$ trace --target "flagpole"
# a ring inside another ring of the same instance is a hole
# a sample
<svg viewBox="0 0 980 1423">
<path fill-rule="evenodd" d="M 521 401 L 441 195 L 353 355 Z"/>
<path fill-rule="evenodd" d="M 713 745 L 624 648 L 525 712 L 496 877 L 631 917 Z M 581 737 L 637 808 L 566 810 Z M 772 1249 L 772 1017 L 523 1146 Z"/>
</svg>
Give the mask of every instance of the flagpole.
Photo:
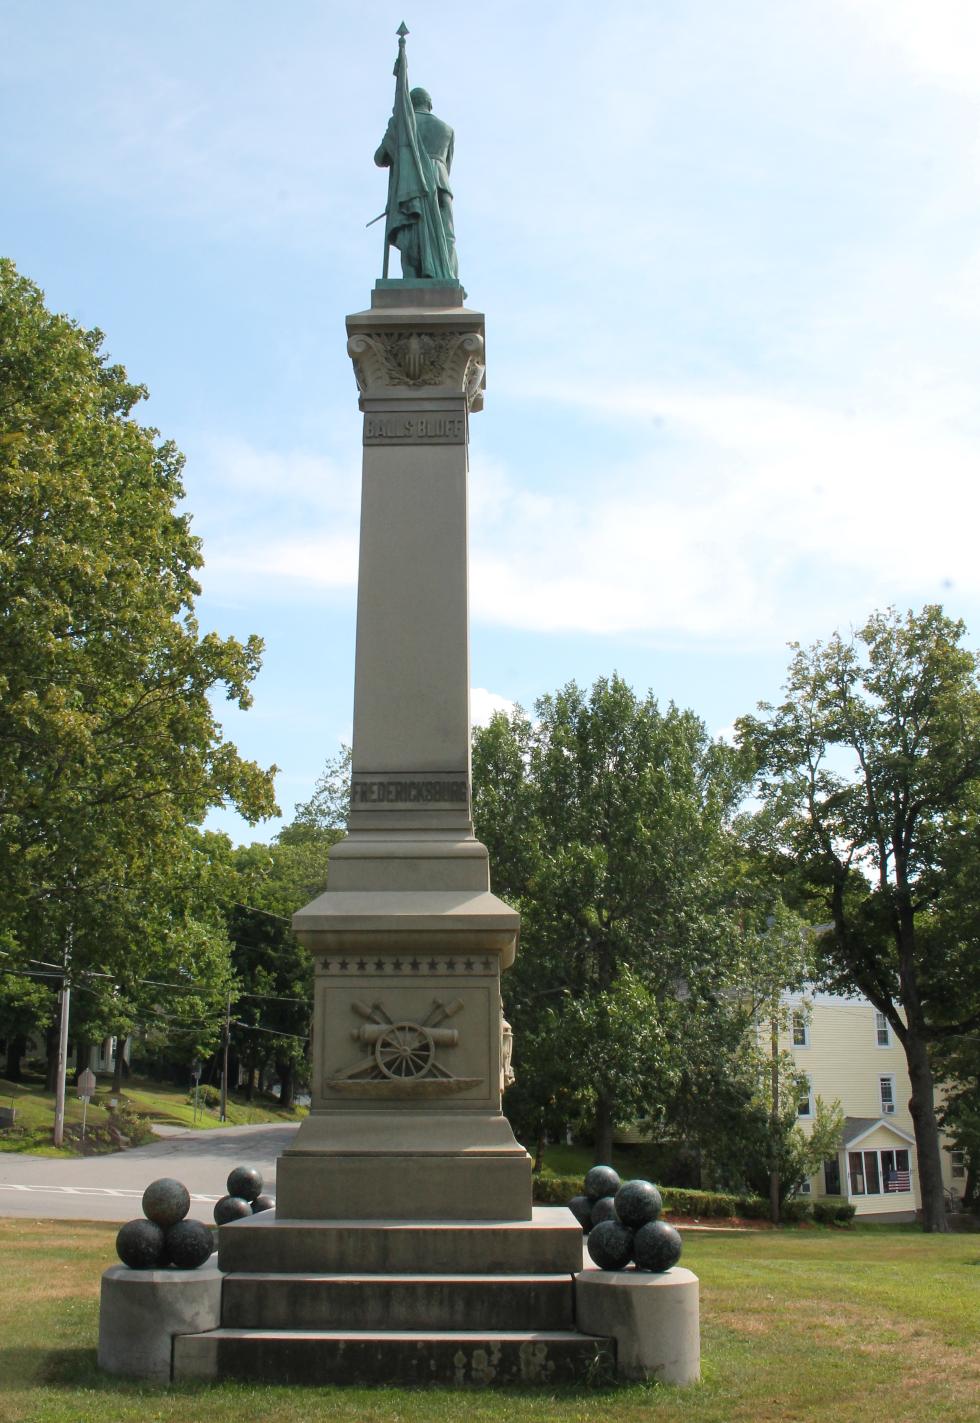
<svg viewBox="0 0 980 1423">
<path fill-rule="evenodd" d="M 390 207 L 391 201 L 391 189 L 395 171 L 394 164 L 389 171 L 389 185 L 388 206 L 386 210 L 383 263 L 383 279 L 388 279 L 390 252 L 389 231 L 391 215 Z M 403 20 L 397 30 L 399 49 L 393 73 L 398 77 L 399 69 L 404 62 L 406 36 L 410 32 Z"/>
</svg>

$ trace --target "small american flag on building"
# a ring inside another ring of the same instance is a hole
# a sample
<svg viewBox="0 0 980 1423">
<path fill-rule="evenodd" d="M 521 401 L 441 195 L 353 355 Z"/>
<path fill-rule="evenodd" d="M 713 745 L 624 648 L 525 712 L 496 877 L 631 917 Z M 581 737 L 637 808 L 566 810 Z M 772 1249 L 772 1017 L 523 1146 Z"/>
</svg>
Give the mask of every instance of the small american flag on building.
<svg viewBox="0 0 980 1423">
<path fill-rule="evenodd" d="M 893 1170 L 889 1175 L 886 1184 L 886 1190 L 896 1192 L 909 1192 L 911 1189 L 910 1170 Z"/>
</svg>

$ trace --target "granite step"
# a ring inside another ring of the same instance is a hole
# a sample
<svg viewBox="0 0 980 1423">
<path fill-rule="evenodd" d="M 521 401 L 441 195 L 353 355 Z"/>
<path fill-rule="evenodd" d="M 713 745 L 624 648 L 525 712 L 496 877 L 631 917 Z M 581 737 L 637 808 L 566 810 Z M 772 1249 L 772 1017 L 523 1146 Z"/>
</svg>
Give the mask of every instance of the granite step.
<svg viewBox="0 0 980 1423">
<path fill-rule="evenodd" d="M 226 1272 L 349 1274 L 573 1274 L 583 1267 L 583 1237 L 579 1224 L 565 1207 L 535 1207 L 532 1221 L 420 1221 L 286 1220 L 269 1211 L 219 1227 L 219 1267 Z"/>
<path fill-rule="evenodd" d="M 223 1327 L 271 1330 L 295 1329 L 306 1330 L 535 1330 L 558 1331 L 574 1329 L 574 1291 L 572 1274 L 527 1275 L 391 1274 L 356 1275 L 241 1272 L 224 1276 L 221 1319 Z"/>
<path fill-rule="evenodd" d="M 455 1385 L 524 1384 L 545 1385 L 603 1379 L 615 1372 L 615 1344 L 612 1340 L 571 1331 L 443 1331 L 253 1330 L 223 1328 L 206 1333 L 179 1336 L 174 1339 L 173 1380 L 230 1380 L 317 1385 L 358 1383 L 410 1385 L 434 1383 Z"/>
</svg>

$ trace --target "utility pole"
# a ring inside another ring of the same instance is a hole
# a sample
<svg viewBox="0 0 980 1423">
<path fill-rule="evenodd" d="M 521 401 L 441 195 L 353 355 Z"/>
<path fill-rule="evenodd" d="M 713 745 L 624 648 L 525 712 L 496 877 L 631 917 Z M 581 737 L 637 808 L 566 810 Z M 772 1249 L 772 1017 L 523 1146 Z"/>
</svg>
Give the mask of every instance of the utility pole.
<svg viewBox="0 0 980 1423">
<path fill-rule="evenodd" d="M 231 991 L 229 990 L 227 996 L 223 1040 L 223 1064 L 221 1081 L 220 1120 L 225 1122 L 227 1111 L 227 1091 L 231 1004 Z"/>
<path fill-rule="evenodd" d="M 66 1081 L 70 995 L 70 989 L 66 967 L 59 996 L 60 1012 L 58 1050 L 55 1086 L 55 1112 L 53 1132 L 53 1143 L 56 1148 L 62 1146 L 64 1137 Z"/>
</svg>

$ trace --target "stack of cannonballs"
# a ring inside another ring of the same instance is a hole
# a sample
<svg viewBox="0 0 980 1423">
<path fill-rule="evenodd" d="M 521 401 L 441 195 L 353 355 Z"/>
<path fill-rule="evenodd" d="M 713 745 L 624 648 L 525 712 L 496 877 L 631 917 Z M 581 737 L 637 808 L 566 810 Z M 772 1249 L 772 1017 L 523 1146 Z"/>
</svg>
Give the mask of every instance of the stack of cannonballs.
<svg viewBox="0 0 980 1423">
<path fill-rule="evenodd" d="M 668 1270 L 679 1261 L 682 1247 L 680 1235 L 672 1226 L 659 1219 L 662 1208 L 662 1198 L 656 1186 L 645 1180 L 632 1180 L 622 1184 L 618 1175 L 610 1166 L 598 1165 L 590 1170 L 585 1179 L 585 1194 L 573 1198 L 568 1204 L 587 1237 L 587 1248 L 594 1263 L 602 1270 L 623 1270 L 632 1262 L 637 1270 L 660 1273 Z"/>
<path fill-rule="evenodd" d="M 240 1166 L 233 1169 L 227 1180 L 227 1194 L 215 1204 L 214 1213 L 215 1222 L 220 1225 L 274 1208 L 275 1198 L 262 1193 L 263 1179 L 259 1171 L 248 1166 Z"/>
<path fill-rule="evenodd" d="M 119 1230 L 116 1241 L 117 1254 L 124 1264 L 134 1269 L 152 1269 L 170 1266 L 181 1269 L 194 1269 L 204 1264 L 216 1249 L 214 1231 L 205 1223 L 185 1219 L 190 1207 L 190 1195 L 183 1183 L 171 1178 L 160 1178 L 147 1187 L 142 1198 L 143 1218 L 130 1221 Z M 214 1206 L 214 1219 L 219 1225 L 276 1207 L 274 1197 L 262 1194 L 263 1180 L 261 1174 L 252 1167 L 240 1166 L 233 1169 L 227 1180 L 227 1194 Z"/>
<path fill-rule="evenodd" d="M 190 1206 L 190 1195 L 183 1183 L 171 1178 L 162 1178 L 150 1183 L 141 1198 L 144 1217 L 133 1220 L 121 1227 L 116 1239 L 116 1250 L 122 1262 L 133 1269 L 155 1269 L 169 1266 L 180 1269 L 195 1269 L 207 1262 L 215 1247 L 213 1232 L 205 1223 L 185 1219 Z"/>
</svg>

